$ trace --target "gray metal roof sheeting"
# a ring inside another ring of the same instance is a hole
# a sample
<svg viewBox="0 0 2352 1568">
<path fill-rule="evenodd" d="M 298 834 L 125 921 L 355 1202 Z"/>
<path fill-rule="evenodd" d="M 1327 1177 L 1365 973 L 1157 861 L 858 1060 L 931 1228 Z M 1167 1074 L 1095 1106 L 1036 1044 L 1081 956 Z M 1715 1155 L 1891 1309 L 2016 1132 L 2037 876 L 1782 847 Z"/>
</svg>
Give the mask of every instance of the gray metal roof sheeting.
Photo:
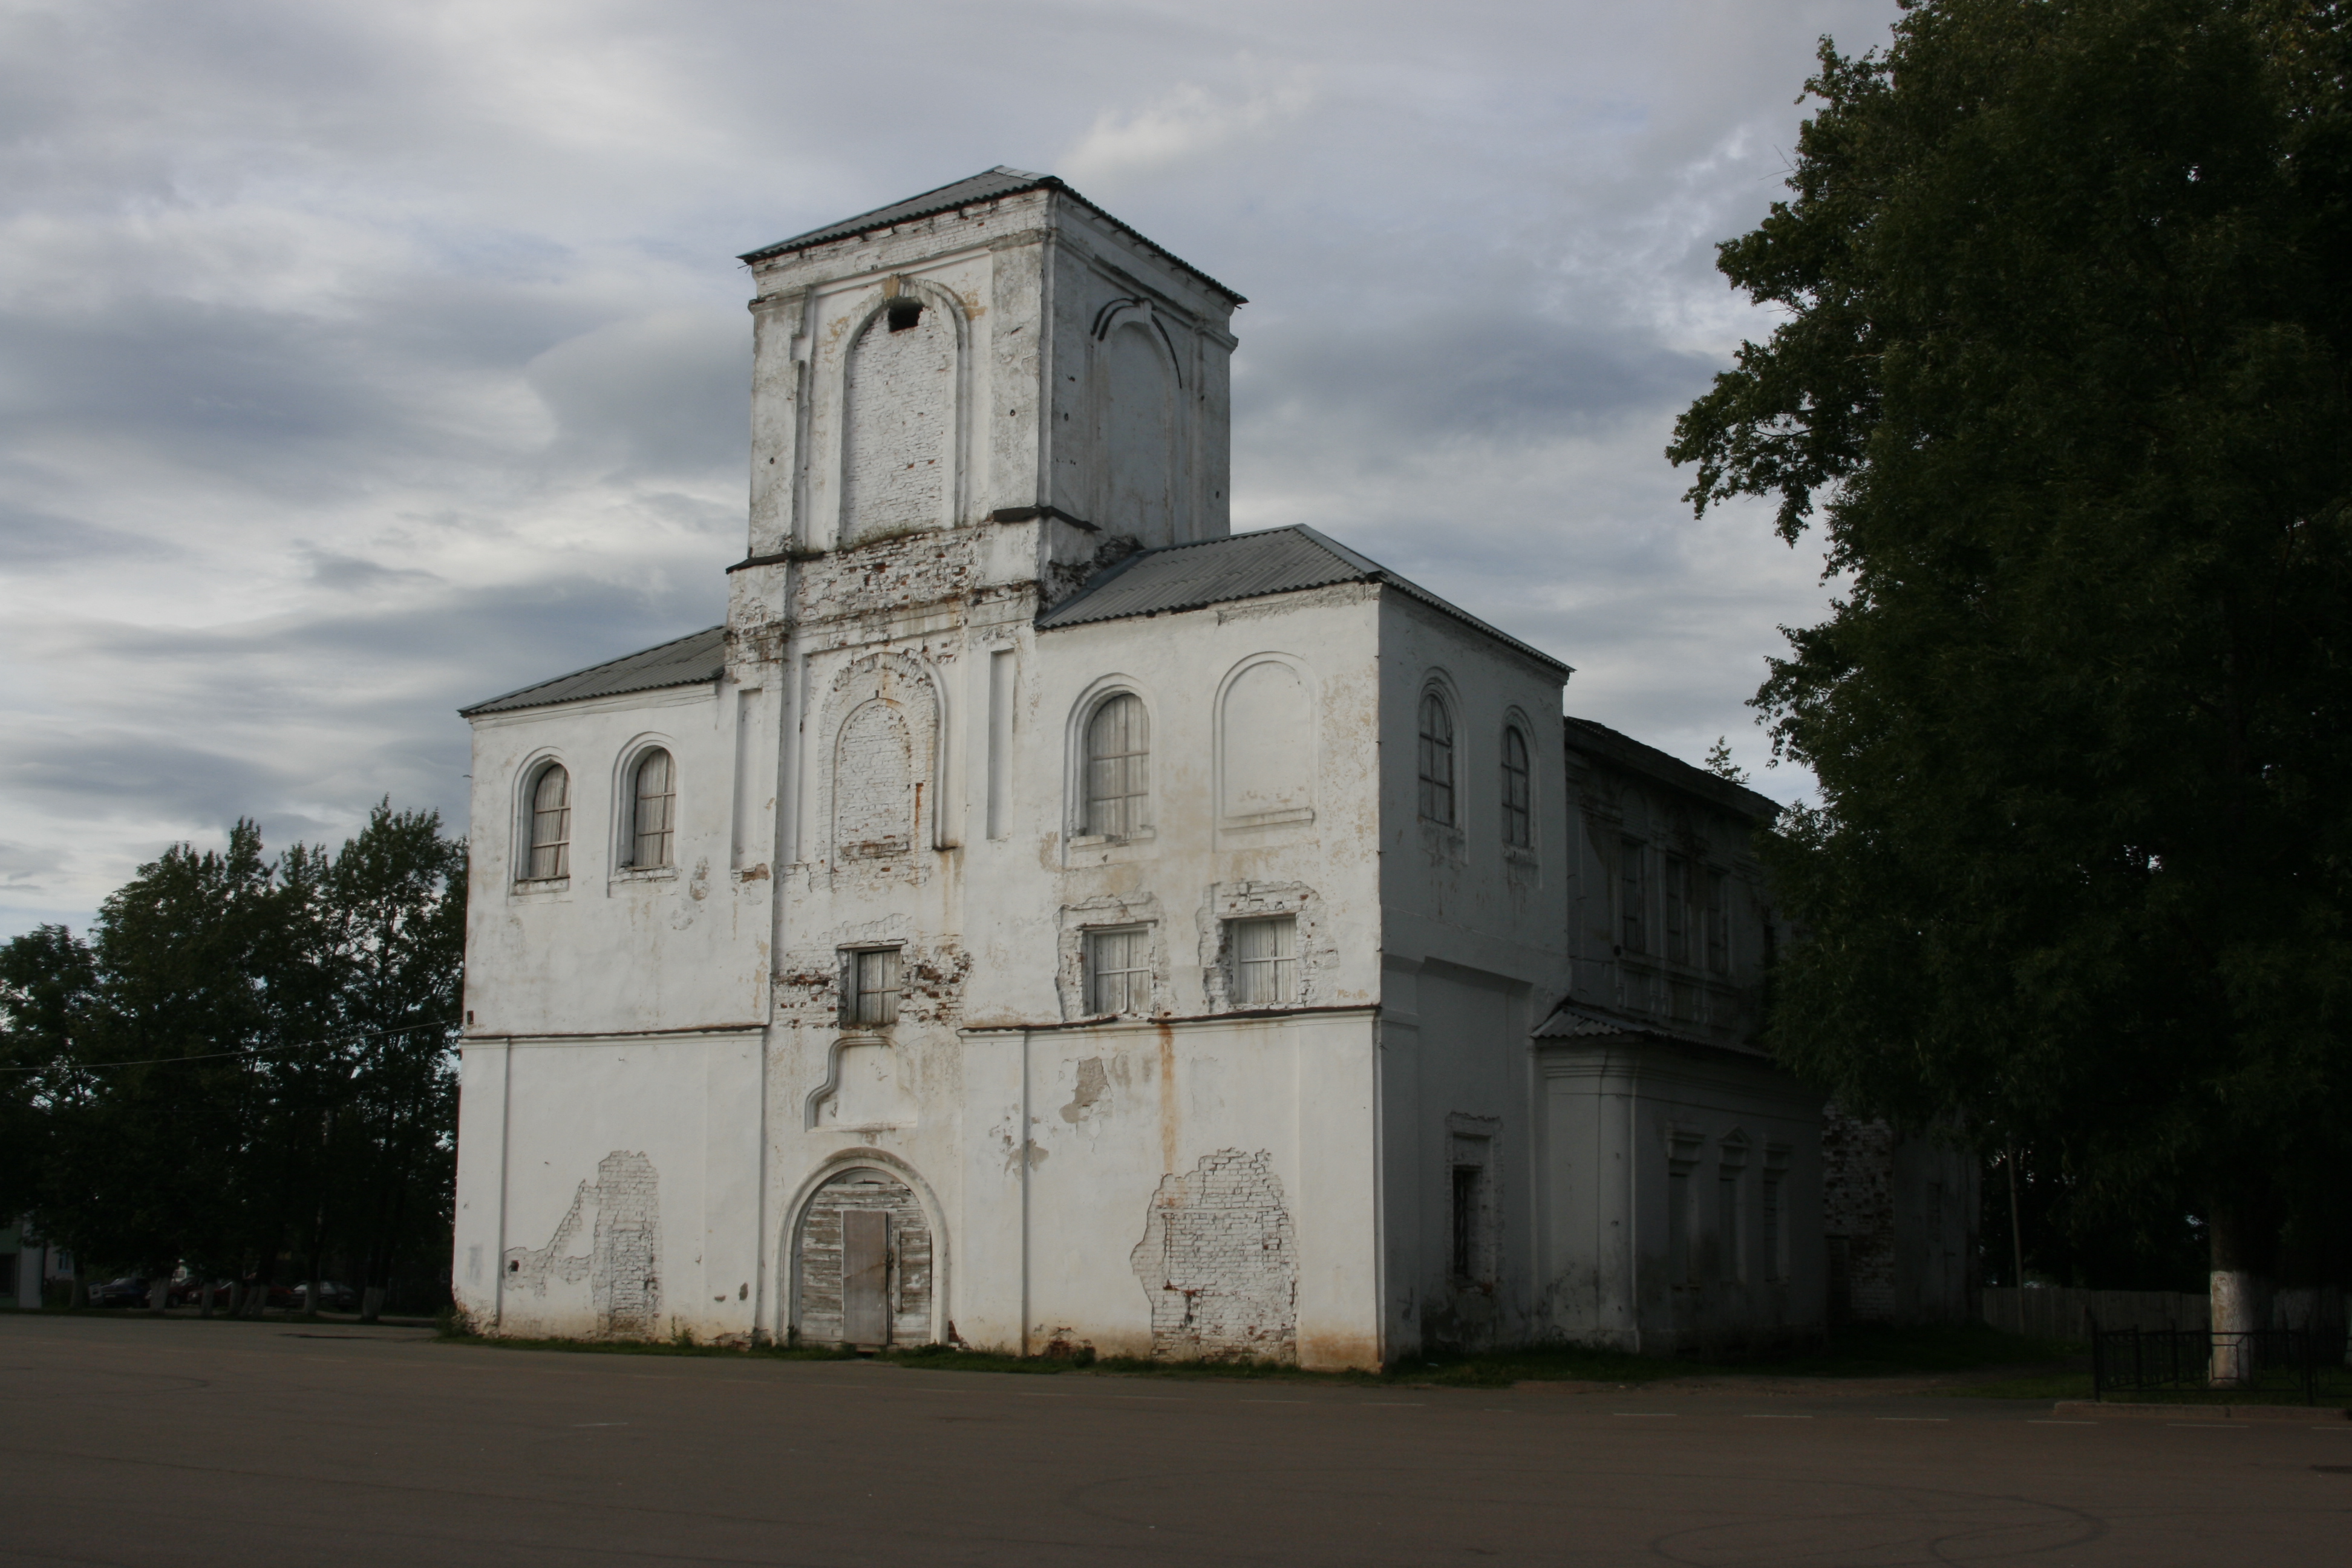
<svg viewBox="0 0 2352 1568">
<path fill-rule="evenodd" d="M 1057 177 L 999 165 L 983 173 L 922 194 L 742 254 L 739 259 L 751 263 L 918 219 L 1038 189 L 1056 190 L 1240 305 L 1244 297 L 1168 251 L 1080 195 Z"/>
<path fill-rule="evenodd" d="M 1218 604 L 1353 582 L 1374 582 L 1400 591 L 1566 675 L 1570 667 L 1499 630 L 1311 528 L 1295 525 L 1143 552 L 1098 574 L 1080 592 L 1038 618 L 1040 630 L 1194 609 Z"/>
<path fill-rule="evenodd" d="M 1750 1055 L 1759 1054 L 1752 1042 L 1729 1043 L 1684 1033 L 1671 1028 L 1620 1018 L 1601 1009 L 1564 1000 L 1529 1035 L 1532 1039 L 1643 1040 L 1695 1047 L 1709 1050 L 1732 1050 Z"/>
<path fill-rule="evenodd" d="M 719 626 L 550 680 L 537 683 L 460 710 L 460 714 L 467 717 L 545 706 L 563 702 L 714 681 L 723 673 L 726 627 Z"/>
<path fill-rule="evenodd" d="M 1570 750 L 1596 755 L 1707 798 L 1727 810 L 1755 821 L 1769 823 L 1776 819 L 1781 809 L 1780 804 L 1746 786 L 1697 767 L 1593 721 L 1570 715 L 1564 718 L 1566 743 Z"/>
</svg>

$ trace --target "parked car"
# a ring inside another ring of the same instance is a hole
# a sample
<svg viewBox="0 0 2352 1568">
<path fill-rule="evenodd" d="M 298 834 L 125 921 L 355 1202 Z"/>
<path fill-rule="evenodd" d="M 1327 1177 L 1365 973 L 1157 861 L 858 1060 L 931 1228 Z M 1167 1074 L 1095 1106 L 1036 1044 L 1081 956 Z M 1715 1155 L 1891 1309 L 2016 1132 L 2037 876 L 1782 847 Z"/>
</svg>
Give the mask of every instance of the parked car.
<svg viewBox="0 0 2352 1568">
<path fill-rule="evenodd" d="M 89 1304 L 94 1307 L 121 1307 L 142 1308 L 147 1306 L 151 1283 L 146 1278 L 125 1276 L 92 1288 L 89 1293 Z"/>
<path fill-rule="evenodd" d="M 357 1293 L 351 1287 L 330 1280 L 320 1282 L 320 1310 L 354 1311 L 358 1304 Z M 291 1304 L 298 1310 L 310 1310 L 308 1300 L 308 1282 L 292 1287 Z"/>
<path fill-rule="evenodd" d="M 297 1306 L 297 1288 L 284 1283 L 273 1282 L 268 1287 L 267 1304 L 268 1308 L 290 1310 Z M 247 1295 L 260 1284 L 257 1276 L 248 1276 L 241 1282 Z"/>
</svg>

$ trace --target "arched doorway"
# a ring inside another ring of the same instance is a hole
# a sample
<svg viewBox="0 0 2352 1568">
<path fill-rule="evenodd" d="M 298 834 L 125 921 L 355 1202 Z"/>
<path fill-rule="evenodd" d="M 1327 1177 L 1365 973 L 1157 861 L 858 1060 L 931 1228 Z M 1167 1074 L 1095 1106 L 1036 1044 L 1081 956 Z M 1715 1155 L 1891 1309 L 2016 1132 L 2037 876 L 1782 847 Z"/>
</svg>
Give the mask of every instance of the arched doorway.
<svg viewBox="0 0 2352 1568">
<path fill-rule="evenodd" d="M 933 1337 L 934 1247 L 928 1218 L 918 1197 L 903 1180 L 875 1166 L 856 1166 L 835 1174 L 815 1192 L 803 1212 L 793 1244 L 795 1336 L 799 1342 L 875 1348 L 930 1342 Z"/>
</svg>

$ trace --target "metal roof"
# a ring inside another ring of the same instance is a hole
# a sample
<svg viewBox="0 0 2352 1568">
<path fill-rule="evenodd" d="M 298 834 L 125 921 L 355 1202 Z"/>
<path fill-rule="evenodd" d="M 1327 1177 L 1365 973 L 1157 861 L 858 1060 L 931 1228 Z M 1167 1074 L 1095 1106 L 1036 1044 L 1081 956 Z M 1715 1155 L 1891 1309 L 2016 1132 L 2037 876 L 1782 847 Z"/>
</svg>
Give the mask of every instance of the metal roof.
<svg viewBox="0 0 2352 1568">
<path fill-rule="evenodd" d="M 564 702 L 715 681 L 723 673 L 726 628 L 723 625 L 564 676 L 529 686 L 458 710 L 467 717 L 545 706 Z"/>
<path fill-rule="evenodd" d="M 743 254 L 740 258 L 749 264 L 898 225 L 1034 190 L 1051 190 L 1066 195 L 1237 304 L 1246 303 L 1244 297 L 1167 251 L 1079 194 L 1057 177 L 999 165 L 983 173 Z"/>
<path fill-rule="evenodd" d="M 1564 1000 L 1529 1034 L 1532 1039 L 1641 1040 L 1667 1043 L 1715 1050 L 1734 1050 L 1748 1055 L 1760 1054 L 1753 1043 L 1746 1041 L 1733 1043 L 1706 1037 L 1652 1024 L 1637 1022 L 1587 1005 Z"/>
<path fill-rule="evenodd" d="M 1567 676 L 1571 667 L 1502 632 L 1308 526 L 1295 525 L 1143 552 L 1097 574 L 1082 590 L 1038 618 L 1040 630 L 1201 608 L 1208 605 L 1353 582 L 1375 582 L 1419 600 Z"/>
<path fill-rule="evenodd" d="M 1725 809 L 1753 821 L 1770 823 L 1782 809 L 1777 802 L 1739 784 L 1712 773 L 1590 719 L 1564 716 L 1566 745 L 1572 751 L 1595 755 L 1705 798 Z"/>
</svg>

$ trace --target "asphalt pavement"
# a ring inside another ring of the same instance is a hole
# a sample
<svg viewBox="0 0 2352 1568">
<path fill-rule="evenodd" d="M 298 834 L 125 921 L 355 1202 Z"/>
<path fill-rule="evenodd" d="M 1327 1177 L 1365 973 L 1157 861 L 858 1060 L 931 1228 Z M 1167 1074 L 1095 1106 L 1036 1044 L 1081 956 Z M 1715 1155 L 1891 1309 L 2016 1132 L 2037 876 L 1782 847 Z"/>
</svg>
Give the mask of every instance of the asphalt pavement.
<svg viewBox="0 0 2352 1568">
<path fill-rule="evenodd" d="M 1790 1382 L 1642 1390 L 1531 1384 L 1500 1391 L 1138 1377 L 967 1373 L 855 1363 L 566 1353 L 435 1343 L 427 1331 L 341 1325 L 26 1315 L 0 1318 L 0 1563 L 146 1565 L 714 1563 L 859 1565 L 1651 1563 L 1872 1568 L 1914 1563 L 2327 1565 L 2352 1562 L 2352 1421 L 2316 1415 L 2240 1421 L 2056 1415 L 2048 1404 L 1927 1397 Z"/>
</svg>

